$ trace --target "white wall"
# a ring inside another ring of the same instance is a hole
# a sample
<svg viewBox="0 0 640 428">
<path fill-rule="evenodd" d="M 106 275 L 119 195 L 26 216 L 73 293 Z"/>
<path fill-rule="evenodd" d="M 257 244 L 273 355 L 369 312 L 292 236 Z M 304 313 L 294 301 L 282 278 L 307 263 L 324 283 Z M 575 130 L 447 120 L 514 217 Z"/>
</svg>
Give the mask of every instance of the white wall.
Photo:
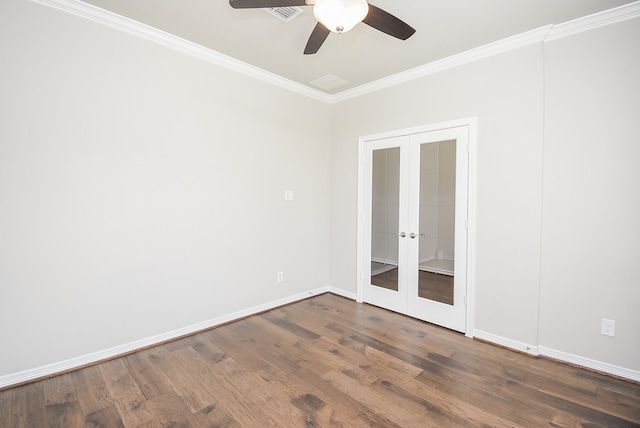
<svg viewBox="0 0 640 428">
<path fill-rule="evenodd" d="M 356 273 L 357 149 L 359 136 L 473 116 L 478 116 L 479 135 L 478 142 L 477 271 L 476 328 L 526 343 L 536 343 L 537 337 L 538 294 L 540 253 L 540 212 L 542 177 L 542 46 L 530 46 L 336 104 L 333 109 L 332 184 L 331 237 L 331 285 L 355 292 Z"/>
<path fill-rule="evenodd" d="M 545 131 L 541 295 L 540 344 L 563 352 L 640 371 L 640 160 L 640 138 L 637 126 L 640 114 L 640 19 L 635 19 L 546 43 L 545 49 Z M 601 318 L 615 319 L 616 323 L 616 337 L 601 336 Z"/>
<path fill-rule="evenodd" d="M 637 305 L 640 289 L 634 267 L 639 257 L 639 148 L 633 123 L 640 115 L 638 45 L 640 25 L 637 19 L 551 42 L 522 48 L 330 106 L 74 16 L 23 0 L 0 1 L 0 335 L 3 339 L 0 376 L 50 364 L 177 329 L 327 285 L 355 293 L 356 255 L 357 145 L 359 136 L 471 116 L 479 118 L 475 328 L 493 335 L 636 370 L 640 369 Z M 617 338 L 599 336 L 600 317 L 617 320 Z M 295 190 L 294 202 L 283 202 L 284 189 Z M 285 284 L 275 285 L 275 271 L 285 271 Z"/>
<path fill-rule="evenodd" d="M 339 103 L 333 109 L 331 244 L 331 284 L 354 292 L 356 285 L 357 142 L 360 136 L 472 116 L 478 116 L 477 217 L 475 332 L 520 349 L 537 349 L 543 354 L 639 379 L 640 361 L 640 284 L 636 267 L 640 258 L 640 147 L 636 123 L 640 117 L 640 19 L 633 19 L 546 43 L 532 45 Z M 602 317 L 617 321 L 615 339 L 599 335 Z"/>
<path fill-rule="evenodd" d="M 0 376 L 34 368 L 114 347 L 324 286 L 328 284 L 330 152 L 330 106 L 87 20 L 27 1 L 7 0 L 0 3 L 0 306 Z M 284 189 L 295 190 L 295 201 L 284 202 Z M 276 285 L 276 271 L 285 271 L 285 283 Z"/>
</svg>

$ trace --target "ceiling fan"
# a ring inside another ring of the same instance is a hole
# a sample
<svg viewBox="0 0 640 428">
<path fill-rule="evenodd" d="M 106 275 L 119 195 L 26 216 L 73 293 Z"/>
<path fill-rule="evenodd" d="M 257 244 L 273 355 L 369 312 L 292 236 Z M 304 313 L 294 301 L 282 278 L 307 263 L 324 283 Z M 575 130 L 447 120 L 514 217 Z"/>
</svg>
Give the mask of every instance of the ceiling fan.
<svg viewBox="0 0 640 428">
<path fill-rule="evenodd" d="M 239 9 L 266 8 L 302 6 L 314 6 L 314 14 L 318 22 L 312 32 L 305 47 L 304 54 L 315 54 L 320 48 L 331 32 L 340 33 L 348 31 L 361 21 L 378 30 L 401 40 L 405 40 L 415 33 L 415 29 L 393 15 L 369 3 L 365 0 L 228 0 L 232 8 Z"/>
</svg>

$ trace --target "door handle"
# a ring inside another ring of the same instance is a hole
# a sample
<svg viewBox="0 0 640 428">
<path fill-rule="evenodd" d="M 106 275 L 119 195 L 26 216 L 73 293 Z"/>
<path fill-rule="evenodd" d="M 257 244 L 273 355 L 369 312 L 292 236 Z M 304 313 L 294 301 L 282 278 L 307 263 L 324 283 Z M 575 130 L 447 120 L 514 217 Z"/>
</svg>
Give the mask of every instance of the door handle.
<svg viewBox="0 0 640 428">
<path fill-rule="evenodd" d="M 398 236 L 403 238 L 406 237 L 406 233 L 403 231 L 401 232 L 395 232 L 392 234 L 398 235 Z"/>
<path fill-rule="evenodd" d="M 416 234 L 413 232 L 411 232 L 409 236 L 412 240 L 413 239 L 419 236 L 425 236 L 425 234 Z"/>
</svg>

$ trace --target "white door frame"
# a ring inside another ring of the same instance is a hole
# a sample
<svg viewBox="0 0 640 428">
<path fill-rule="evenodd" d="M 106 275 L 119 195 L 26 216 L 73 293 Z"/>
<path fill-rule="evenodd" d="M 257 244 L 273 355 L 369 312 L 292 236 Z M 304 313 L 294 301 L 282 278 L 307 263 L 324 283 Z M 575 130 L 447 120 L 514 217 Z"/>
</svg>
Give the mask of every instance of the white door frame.
<svg viewBox="0 0 640 428">
<path fill-rule="evenodd" d="M 477 117 L 471 117 L 460 119 L 381 133 L 363 136 L 359 137 L 358 156 L 358 196 L 357 237 L 357 269 L 356 302 L 363 303 L 364 273 L 363 260 L 365 233 L 363 226 L 365 222 L 364 191 L 365 187 L 364 166 L 364 144 L 372 141 L 464 126 L 468 126 L 469 132 L 468 148 L 469 164 L 468 178 L 467 223 L 467 279 L 466 302 L 466 337 L 473 337 L 474 322 L 475 282 L 476 214 L 476 175 L 477 153 Z"/>
</svg>

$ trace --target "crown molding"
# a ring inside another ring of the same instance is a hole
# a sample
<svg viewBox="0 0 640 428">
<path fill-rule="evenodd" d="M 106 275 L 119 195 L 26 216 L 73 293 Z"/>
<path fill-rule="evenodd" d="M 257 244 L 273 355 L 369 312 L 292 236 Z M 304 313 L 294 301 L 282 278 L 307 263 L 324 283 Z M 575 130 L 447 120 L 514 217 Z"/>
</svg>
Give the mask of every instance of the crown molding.
<svg viewBox="0 0 640 428">
<path fill-rule="evenodd" d="M 439 60 L 387 77 L 333 95 L 331 102 L 337 102 L 393 86 L 419 78 L 476 61 L 525 46 L 532 44 L 543 42 L 553 26 L 549 25 L 476 48 Z"/>
<path fill-rule="evenodd" d="M 78 0 L 31 0 L 38 3 L 58 9 L 128 33 L 159 44 L 182 52 L 220 66 L 277 86 L 327 103 L 331 101 L 331 95 L 311 88 L 218 52 L 174 35 L 150 26 Z"/>
<path fill-rule="evenodd" d="M 137 36 L 209 62 L 311 98 L 330 104 L 342 101 L 403 83 L 529 45 L 537 43 L 545 43 L 592 29 L 634 18 L 640 17 L 640 0 L 621 6 L 556 25 L 549 25 L 479 47 L 362 85 L 331 95 L 298 83 L 171 34 L 139 22 L 78 0 L 31 0 L 93 21 Z"/>
<path fill-rule="evenodd" d="M 630 19 L 640 17 L 640 1 L 631 3 L 556 25 L 550 25 L 504 39 L 445 58 L 351 89 L 332 95 L 331 102 L 338 102 L 413 80 L 466 64 L 535 43 L 544 43 L 592 29 L 616 23 Z"/>
<path fill-rule="evenodd" d="M 554 26 L 545 40 L 547 42 L 579 33 L 585 31 L 635 18 L 640 17 L 640 0 L 624 5 L 580 18 L 560 24 Z"/>
</svg>

